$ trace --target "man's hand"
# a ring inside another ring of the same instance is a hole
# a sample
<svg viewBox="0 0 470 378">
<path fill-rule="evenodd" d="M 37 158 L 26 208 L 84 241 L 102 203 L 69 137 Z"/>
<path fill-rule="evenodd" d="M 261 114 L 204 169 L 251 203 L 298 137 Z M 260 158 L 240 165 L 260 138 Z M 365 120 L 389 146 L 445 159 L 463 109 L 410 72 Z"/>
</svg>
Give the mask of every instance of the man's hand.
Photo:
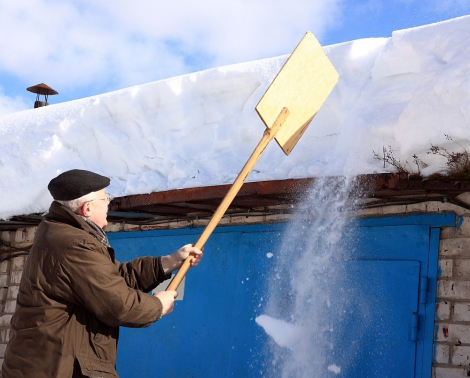
<svg viewBox="0 0 470 378">
<path fill-rule="evenodd" d="M 161 258 L 163 270 L 167 274 L 176 270 L 180 268 L 185 259 L 190 255 L 193 255 L 194 257 L 191 261 L 191 267 L 197 266 L 201 260 L 203 256 L 203 252 L 192 245 L 188 244 L 179 249 L 171 255 L 163 256 Z"/>
<path fill-rule="evenodd" d="M 177 291 L 165 291 L 161 292 L 153 293 L 153 296 L 158 297 L 162 304 L 162 316 L 165 316 L 169 314 L 173 311 L 175 299 L 178 295 Z"/>
</svg>

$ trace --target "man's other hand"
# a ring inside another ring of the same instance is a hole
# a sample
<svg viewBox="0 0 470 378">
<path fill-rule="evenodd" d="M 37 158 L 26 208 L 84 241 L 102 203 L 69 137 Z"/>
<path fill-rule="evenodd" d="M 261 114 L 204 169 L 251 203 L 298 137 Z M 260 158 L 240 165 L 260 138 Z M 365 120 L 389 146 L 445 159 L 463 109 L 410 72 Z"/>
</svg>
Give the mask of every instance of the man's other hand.
<svg viewBox="0 0 470 378">
<path fill-rule="evenodd" d="M 161 292 L 153 293 L 153 296 L 158 297 L 162 304 L 162 316 L 165 316 L 169 314 L 173 311 L 175 299 L 178 295 L 177 291 L 165 291 Z"/>
<path fill-rule="evenodd" d="M 192 245 L 191 244 L 187 244 L 179 249 L 171 255 L 175 261 L 181 261 L 180 265 L 182 265 L 182 263 L 189 255 L 193 255 L 194 257 L 191 261 L 191 267 L 197 266 L 201 260 L 203 256 L 203 251 L 200 250 L 196 248 Z"/>
<path fill-rule="evenodd" d="M 176 270 L 180 268 L 186 258 L 190 255 L 195 256 L 191 261 L 191 267 L 197 266 L 201 260 L 203 256 L 203 251 L 196 248 L 192 244 L 187 244 L 179 249 L 171 255 L 163 256 L 161 258 L 163 270 L 167 274 Z"/>
</svg>

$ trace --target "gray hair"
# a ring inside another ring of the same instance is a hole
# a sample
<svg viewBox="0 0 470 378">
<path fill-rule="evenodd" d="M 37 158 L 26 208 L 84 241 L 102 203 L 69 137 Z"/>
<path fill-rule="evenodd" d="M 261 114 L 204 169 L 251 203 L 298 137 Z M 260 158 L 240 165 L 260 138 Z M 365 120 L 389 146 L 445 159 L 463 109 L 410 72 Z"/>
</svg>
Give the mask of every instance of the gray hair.
<svg viewBox="0 0 470 378">
<path fill-rule="evenodd" d="M 75 213 L 87 202 L 92 200 L 94 197 L 94 193 L 96 193 L 97 192 L 92 192 L 76 199 L 67 201 L 57 200 L 55 201 L 57 202 L 64 206 L 68 208 Z"/>
</svg>

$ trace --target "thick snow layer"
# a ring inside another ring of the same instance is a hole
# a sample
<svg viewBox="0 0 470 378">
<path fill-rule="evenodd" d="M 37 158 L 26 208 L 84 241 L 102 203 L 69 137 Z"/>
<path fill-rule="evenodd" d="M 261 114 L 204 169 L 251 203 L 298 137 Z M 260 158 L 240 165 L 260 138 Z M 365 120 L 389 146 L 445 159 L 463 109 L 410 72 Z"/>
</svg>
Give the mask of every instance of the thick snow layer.
<svg viewBox="0 0 470 378">
<path fill-rule="evenodd" d="M 0 117 L 0 217 L 47 211 L 51 199 L 47 189 L 48 182 L 59 173 L 72 168 L 87 169 L 111 177 L 110 191 L 113 197 L 182 188 L 227 184 L 233 181 L 263 134 L 264 126 L 253 109 L 287 58 L 281 57 L 218 68 L 134 87 L 97 96 Z M 257 181 L 343 174 L 350 175 L 383 171 L 382 163 L 373 159 L 372 151 L 381 152 L 383 146 L 392 146 L 395 158 L 411 161 L 411 155 L 416 154 L 430 165 L 423 173 L 431 173 L 445 169 L 445 159 L 425 154 L 432 142 L 453 150 L 461 147 L 445 139 L 444 134 L 449 134 L 465 148 L 470 149 L 470 16 L 436 24 L 394 32 L 391 38 L 361 40 L 325 47 L 326 52 L 341 76 L 338 84 L 292 153 L 287 158 L 274 141 L 270 144 L 247 181 Z"/>
</svg>

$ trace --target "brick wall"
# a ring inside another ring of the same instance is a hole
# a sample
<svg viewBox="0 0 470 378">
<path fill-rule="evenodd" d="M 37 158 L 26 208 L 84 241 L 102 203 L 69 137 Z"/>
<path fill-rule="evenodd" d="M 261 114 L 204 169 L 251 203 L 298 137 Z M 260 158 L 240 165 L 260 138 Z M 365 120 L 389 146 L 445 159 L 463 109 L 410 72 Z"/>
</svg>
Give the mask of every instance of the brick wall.
<svg viewBox="0 0 470 378">
<path fill-rule="evenodd" d="M 9 329 L 11 318 L 15 310 L 18 291 L 25 260 L 27 256 L 22 255 L 21 249 L 30 247 L 34 238 L 36 227 L 31 227 L 27 229 L 19 229 L 15 231 L 8 232 L 8 231 L 1 232 L 1 240 L 4 244 L 0 244 L 0 251 L 10 250 L 18 248 L 18 252 L 14 253 L 20 255 L 1 262 L 0 263 L 0 365 L 2 364 L 6 345 L 9 339 Z M 0 255 L 1 258 L 6 255 Z"/>
<path fill-rule="evenodd" d="M 441 235 L 439 255 L 439 277 L 437 287 L 437 293 L 435 333 L 433 377 L 438 378 L 470 377 L 470 371 L 470 214 L 463 214 L 461 228 L 441 228 Z"/>
<path fill-rule="evenodd" d="M 470 212 L 450 204 L 429 202 L 413 205 L 388 206 L 356 212 L 353 216 L 388 215 L 421 212 L 438 212 L 447 211 L 454 212 L 464 220 L 458 229 L 450 227 L 441 229 L 441 235 L 439 257 L 439 274 L 437 292 L 435 333 L 433 368 L 433 378 L 457 378 L 470 376 Z M 15 309 L 19 283 L 26 256 L 18 256 L 0 263 L 0 367 L 3 360 L 4 353 L 9 334 L 9 325 L 11 317 Z M 9 246 L 1 245 L 0 250 L 11 250 L 11 247 L 26 248 L 31 245 L 36 228 L 32 227 L 27 229 L 20 229 L 15 232 L 2 232 L 0 236 L 2 241 Z M 261 216 L 250 218 L 243 217 L 223 219 L 223 224 L 248 224 L 273 221 L 288 220 L 288 215 L 277 216 Z M 112 224 L 107 227 L 107 232 L 143 230 L 140 226 L 117 224 Z M 146 229 L 162 229 L 188 227 L 188 222 L 183 221 L 153 226 L 142 226 Z M 201 220 L 197 225 L 203 225 L 208 222 Z"/>
</svg>

